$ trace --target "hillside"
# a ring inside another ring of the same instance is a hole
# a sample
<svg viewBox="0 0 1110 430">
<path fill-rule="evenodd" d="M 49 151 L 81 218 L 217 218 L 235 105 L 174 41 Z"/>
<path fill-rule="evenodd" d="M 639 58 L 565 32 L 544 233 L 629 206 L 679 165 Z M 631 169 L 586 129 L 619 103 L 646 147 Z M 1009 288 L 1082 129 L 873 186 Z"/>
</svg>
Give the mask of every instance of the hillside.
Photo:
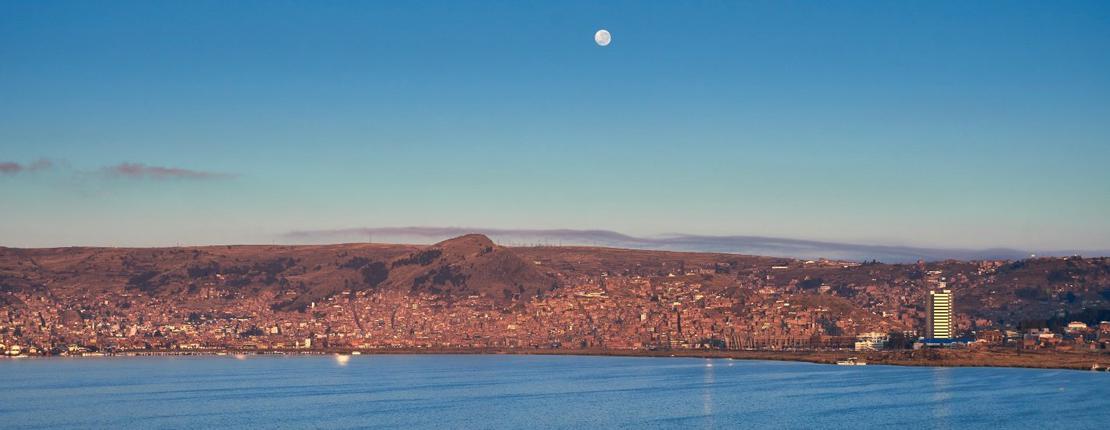
<svg viewBox="0 0 1110 430">
<path fill-rule="evenodd" d="M 253 295 L 267 290 L 287 298 L 276 303 L 274 307 L 285 310 L 296 310 L 346 290 L 357 291 L 382 289 L 407 293 L 424 293 L 457 296 L 478 295 L 502 301 L 532 297 L 557 287 L 555 279 L 525 262 L 513 252 L 480 235 L 469 235 L 426 246 L 354 244 L 315 246 L 236 246 L 169 248 L 79 248 L 23 249 L 0 248 L 0 291 L 32 291 L 69 297 L 114 290 L 142 292 L 154 296 L 196 297 L 203 289 L 219 289 L 229 293 L 221 296 L 233 297 L 239 293 Z"/>
<path fill-rule="evenodd" d="M 331 345 L 362 344 L 402 347 L 467 345 L 477 347 L 567 345 L 575 347 L 652 348 L 722 344 L 767 347 L 804 344 L 825 345 L 863 332 L 914 332 L 924 321 L 924 296 L 942 280 L 956 293 L 956 327 L 963 334 L 985 329 L 1047 326 L 1059 328 L 1073 320 L 1095 324 L 1110 317 L 1110 259 L 1044 258 L 1013 261 L 951 261 L 911 264 L 859 263 L 721 254 L 578 247 L 502 247 L 481 235 L 466 235 L 431 245 L 344 244 L 311 246 L 220 246 L 173 248 L 104 248 L 0 249 L 0 340 L 31 339 L 43 345 L 59 343 L 130 345 L 224 344 L 232 342 L 287 344 L 313 338 Z"/>
</svg>

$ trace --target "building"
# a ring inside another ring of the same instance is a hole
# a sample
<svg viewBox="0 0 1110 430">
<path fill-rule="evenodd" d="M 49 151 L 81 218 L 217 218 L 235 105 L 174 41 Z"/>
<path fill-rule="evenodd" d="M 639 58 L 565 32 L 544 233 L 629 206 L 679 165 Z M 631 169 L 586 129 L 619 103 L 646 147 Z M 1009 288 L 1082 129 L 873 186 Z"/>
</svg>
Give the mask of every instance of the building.
<svg viewBox="0 0 1110 430">
<path fill-rule="evenodd" d="M 1000 345 L 1004 343 L 1007 336 L 1000 330 L 981 330 L 975 334 L 976 340 L 989 345 Z"/>
<path fill-rule="evenodd" d="M 952 294 L 950 290 L 944 289 L 945 283 L 941 282 L 938 290 L 930 291 L 926 303 L 927 310 L 926 337 L 930 339 L 951 339 L 955 338 L 954 328 L 953 307 L 954 303 Z"/>
<path fill-rule="evenodd" d="M 872 332 L 859 334 L 853 348 L 858 351 L 876 351 L 884 349 L 889 339 L 888 335 L 884 333 Z"/>
<path fill-rule="evenodd" d="M 1082 333 L 1087 331 L 1090 329 L 1086 323 L 1079 321 L 1071 321 L 1067 326 L 1066 331 L 1069 333 Z"/>
</svg>

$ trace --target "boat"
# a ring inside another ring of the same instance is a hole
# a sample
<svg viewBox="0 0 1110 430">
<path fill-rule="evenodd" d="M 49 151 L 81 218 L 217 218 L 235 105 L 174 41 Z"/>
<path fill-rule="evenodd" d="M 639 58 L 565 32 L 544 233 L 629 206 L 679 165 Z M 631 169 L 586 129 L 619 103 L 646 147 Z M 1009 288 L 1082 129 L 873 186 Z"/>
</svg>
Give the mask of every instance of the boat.
<svg viewBox="0 0 1110 430">
<path fill-rule="evenodd" d="M 852 366 L 860 366 L 867 365 L 866 361 L 861 361 L 856 357 L 850 357 L 845 360 L 840 360 L 836 362 L 837 365 Z"/>
</svg>

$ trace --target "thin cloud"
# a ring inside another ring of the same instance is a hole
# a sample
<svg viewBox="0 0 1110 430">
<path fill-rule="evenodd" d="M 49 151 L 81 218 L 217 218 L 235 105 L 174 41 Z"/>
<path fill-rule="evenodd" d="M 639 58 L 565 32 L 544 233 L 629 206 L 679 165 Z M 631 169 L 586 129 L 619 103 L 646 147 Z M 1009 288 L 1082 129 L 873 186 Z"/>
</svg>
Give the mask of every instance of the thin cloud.
<svg viewBox="0 0 1110 430">
<path fill-rule="evenodd" d="M 30 171 L 36 171 L 49 169 L 54 167 L 54 162 L 51 160 L 43 158 L 44 159 L 39 159 L 30 164 L 27 169 Z"/>
<path fill-rule="evenodd" d="M 116 165 L 104 168 L 104 172 L 110 176 L 137 179 L 192 179 L 199 180 L 227 178 L 231 176 L 227 174 L 194 170 L 174 167 L 152 166 L 140 163 L 123 163 Z"/>
<path fill-rule="evenodd" d="M 32 172 L 44 170 L 52 168 L 54 164 L 51 160 L 43 158 L 45 159 L 39 159 L 27 165 L 16 162 L 0 162 L 0 174 L 12 175 L 24 172 Z"/>
<path fill-rule="evenodd" d="M 113 178 L 164 180 L 204 180 L 229 178 L 235 176 L 224 173 L 195 170 L 183 168 L 151 165 L 140 163 L 125 162 L 114 165 L 102 167 L 97 170 L 91 171 L 73 170 L 63 160 L 60 164 L 51 159 L 41 158 L 29 163 L 22 163 L 14 161 L 0 161 L 0 175 L 9 176 L 45 171 L 61 170 L 77 177 L 90 174 Z"/>
<path fill-rule="evenodd" d="M 0 173 L 7 174 L 15 174 L 20 172 L 24 170 L 24 168 L 21 164 L 13 162 L 0 162 Z"/>
</svg>

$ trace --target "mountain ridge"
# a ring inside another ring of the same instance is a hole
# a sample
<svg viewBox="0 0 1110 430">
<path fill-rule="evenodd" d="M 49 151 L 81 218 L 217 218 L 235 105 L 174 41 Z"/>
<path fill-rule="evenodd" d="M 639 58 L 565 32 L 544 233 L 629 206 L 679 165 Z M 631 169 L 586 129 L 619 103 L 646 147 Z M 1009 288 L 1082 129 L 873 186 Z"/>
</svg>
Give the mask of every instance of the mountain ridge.
<svg viewBox="0 0 1110 430">
<path fill-rule="evenodd" d="M 281 235 L 281 239 L 299 243 L 304 242 L 362 239 L 427 242 L 474 232 L 486 235 L 501 243 L 576 245 L 655 250 L 702 252 L 715 252 L 806 259 L 826 258 L 859 261 L 875 260 L 890 263 L 905 263 L 920 260 L 932 261 L 949 260 L 1018 260 L 1032 255 L 1055 256 L 1085 255 L 1089 257 L 1110 256 L 1110 250 L 1025 250 L 1002 247 L 977 249 L 916 246 L 862 244 L 748 235 L 727 235 L 723 236 L 684 234 L 679 233 L 652 237 L 639 237 L 602 229 L 512 229 L 445 227 L 372 227 L 342 229 L 293 231 Z"/>
</svg>

